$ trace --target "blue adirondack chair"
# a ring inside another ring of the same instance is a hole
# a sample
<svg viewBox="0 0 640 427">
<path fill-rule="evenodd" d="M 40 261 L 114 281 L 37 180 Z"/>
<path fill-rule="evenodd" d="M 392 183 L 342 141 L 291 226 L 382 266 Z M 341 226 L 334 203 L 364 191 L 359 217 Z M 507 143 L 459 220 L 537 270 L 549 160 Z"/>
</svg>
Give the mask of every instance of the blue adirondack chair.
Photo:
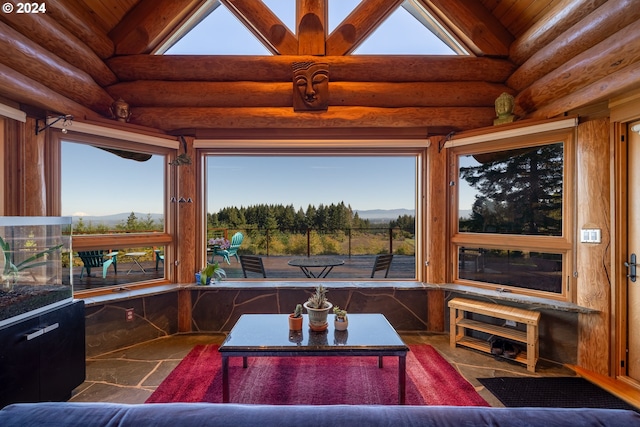
<svg viewBox="0 0 640 427">
<path fill-rule="evenodd" d="M 102 277 L 106 278 L 108 267 L 112 265 L 114 266 L 114 271 L 117 275 L 117 256 L 118 252 L 106 252 L 102 250 L 98 250 L 94 251 L 79 251 L 78 254 L 84 264 L 81 270 L 80 278 L 82 279 L 85 269 L 89 277 L 91 274 L 91 268 L 96 267 L 94 268 L 102 267 Z"/>
<path fill-rule="evenodd" d="M 215 255 L 219 255 L 230 265 L 230 256 L 234 256 L 239 263 L 240 261 L 239 256 L 237 252 L 243 240 L 244 236 L 241 232 L 238 232 L 233 235 L 231 239 L 230 246 L 228 249 L 214 249 L 212 256 L 212 263 L 214 262 L 213 259 Z"/>
</svg>

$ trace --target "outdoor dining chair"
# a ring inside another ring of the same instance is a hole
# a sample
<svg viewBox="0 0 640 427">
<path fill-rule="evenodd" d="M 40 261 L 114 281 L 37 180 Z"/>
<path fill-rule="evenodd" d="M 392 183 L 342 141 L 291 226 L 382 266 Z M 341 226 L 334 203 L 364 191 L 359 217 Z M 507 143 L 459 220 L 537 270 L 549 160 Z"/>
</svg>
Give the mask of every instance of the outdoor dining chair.
<svg viewBox="0 0 640 427">
<path fill-rule="evenodd" d="M 373 279 L 377 271 L 385 271 L 384 277 L 387 278 L 390 268 L 391 263 L 393 258 L 393 254 L 385 254 L 381 255 L 376 256 L 374 264 L 371 275 Z"/>
<path fill-rule="evenodd" d="M 263 278 L 267 278 L 263 263 L 262 257 L 258 256 L 246 255 L 240 255 L 240 262 L 242 267 L 243 273 L 245 278 L 247 278 L 247 272 L 256 273 L 262 275 Z"/>
</svg>

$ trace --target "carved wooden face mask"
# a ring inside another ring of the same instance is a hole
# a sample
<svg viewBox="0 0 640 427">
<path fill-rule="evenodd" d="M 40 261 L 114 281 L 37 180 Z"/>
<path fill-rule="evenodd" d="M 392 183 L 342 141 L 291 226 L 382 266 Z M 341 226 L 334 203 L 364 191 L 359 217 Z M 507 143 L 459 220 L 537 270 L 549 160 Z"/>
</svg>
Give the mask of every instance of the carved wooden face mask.
<svg viewBox="0 0 640 427">
<path fill-rule="evenodd" d="M 293 103 L 294 111 L 327 110 L 329 99 L 329 82 L 328 63 L 297 62 L 292 64 L 293 70 L 293 87 L 294 91 L 293 98 Z"/>
</svg>

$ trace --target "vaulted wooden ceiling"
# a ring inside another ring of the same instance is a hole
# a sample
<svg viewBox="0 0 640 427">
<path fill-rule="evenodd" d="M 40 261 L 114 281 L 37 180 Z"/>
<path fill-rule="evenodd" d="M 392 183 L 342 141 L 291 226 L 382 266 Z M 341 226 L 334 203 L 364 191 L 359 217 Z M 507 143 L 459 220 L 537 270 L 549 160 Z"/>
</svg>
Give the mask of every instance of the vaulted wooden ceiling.
<svg viewBox="0 0 640 427">
<path fill-rule="evenodd" d="M 414 0 L 426 9 L 471 52 L 471 56 L 377 56 L 349 55 L 404 0 L 365 0 L 330 34 L 325 33 L 327 0 L 291 0 L 297 6 L 297 30 L 293 33 L 259 0 L 220 0 L 273 52 L 273 56 L 157 56 L 153 52 L 202 9 L 216 7 L 216 0 L 47 0 L 45 14 L 0 14 L 0 97 L 25 109 L 32 108 L 96 120 L 110 119 L 110 105 L 120 97 L 132 106 L 131 123 L 177 134 L 213 135 L 221 130 L 247 129 L 285 132 L 289 129 L 412 129 L 432 135 L 490 126 L 495 115 L 494 100 L 504 91 L 516 96 L 516 113 L 521 117 L 550 117 L 603 101 L 640 86 L 640 0 Z M 325 112 L 293 112 L 291 62 L 320 59 L 330 65 L 330 106 Z"/>
</svg>

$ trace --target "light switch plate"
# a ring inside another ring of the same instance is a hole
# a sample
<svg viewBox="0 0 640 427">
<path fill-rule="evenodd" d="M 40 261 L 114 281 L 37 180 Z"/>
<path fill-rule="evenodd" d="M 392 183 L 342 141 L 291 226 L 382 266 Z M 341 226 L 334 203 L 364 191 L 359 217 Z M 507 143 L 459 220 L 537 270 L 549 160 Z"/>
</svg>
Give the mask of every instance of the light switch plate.
<svg viewBox="0 0 640 427">
<path fill-rule="evenodd" d="M 581 229 L 580 237 L 580 241 L 583 243 L 601 243 L 601 230 L 599 229 Z"/>
</svg>

